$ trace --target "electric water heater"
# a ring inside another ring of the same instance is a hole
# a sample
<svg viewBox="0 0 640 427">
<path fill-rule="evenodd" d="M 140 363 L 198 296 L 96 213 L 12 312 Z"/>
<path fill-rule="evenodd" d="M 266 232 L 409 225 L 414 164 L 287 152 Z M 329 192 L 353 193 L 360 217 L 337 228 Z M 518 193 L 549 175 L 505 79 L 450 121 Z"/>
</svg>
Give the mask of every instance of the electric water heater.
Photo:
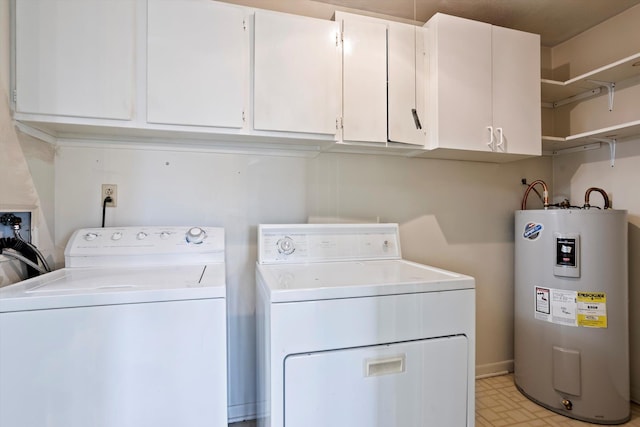
<svg viewBox="0 0 640 427">
<path fill-rule="evenodd" d="M 607 424 L 623 423 L 630 418 L 630 385 L 629 362 L 627 211 L 608 209 L 542 209 L 517 211 L 515 217 L 515 314 L 514 375 L 517 388 L 530 399 L 551 410 L 573 418 L 594 423 Z"/>
</svg>

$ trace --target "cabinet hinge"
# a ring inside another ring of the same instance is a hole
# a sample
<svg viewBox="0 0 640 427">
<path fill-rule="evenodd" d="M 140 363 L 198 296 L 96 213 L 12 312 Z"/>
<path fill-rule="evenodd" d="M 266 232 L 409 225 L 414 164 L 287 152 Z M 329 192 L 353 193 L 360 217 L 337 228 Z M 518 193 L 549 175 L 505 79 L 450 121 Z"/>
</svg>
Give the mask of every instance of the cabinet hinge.
<svg viewBox="0 0 640 427">
<path fill-rule="evenodd" d="M 13 92 L 13 102 L 16 103 L 17 101 L 17 90 L 14 89 Z"/>
<path fill-rule="evenodd" d="M 340 46 L 341 36 L 340 32 L 336 32 L 336 47 L 339 47 Z"/>
<path fill-rule="evenodd" d="M 246 19 L 243 19 L 242 23 L 243 27 L 243 30 L 247 31 L 246 30 Z"/>
<path fill-rule="evenodd" d="M 336 128 L 337 130 L 341 130 L 343 128 L 343 124 L 342 117 L 338 117 L 337 119 L 336 117 Z"/>
<path fill-rule="evenodd" d="M 243 109 L 242 114 L 242 121 L 243 123 L 246 122 L 245 112 Z"/>
</svg>

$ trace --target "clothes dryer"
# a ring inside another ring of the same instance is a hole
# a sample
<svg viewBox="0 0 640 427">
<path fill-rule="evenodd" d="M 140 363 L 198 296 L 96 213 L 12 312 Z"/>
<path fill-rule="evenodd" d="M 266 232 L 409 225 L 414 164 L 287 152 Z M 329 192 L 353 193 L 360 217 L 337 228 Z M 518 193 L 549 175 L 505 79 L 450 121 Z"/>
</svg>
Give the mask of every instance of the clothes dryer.
<svg viewBox="0 0 640 427">
<path fill-rule="evenodd" d="M 0 289 L 0 425 L 27 427 L 138 427 L 142 426 L 221 427 L 227 425 L 226 303 L 224 229 L 210 227 L 115 227 L 77 230 L 71 237 L 65 251 L 65 268 Z"/>
<path fill-rule="evenodd" d="M 398 224 L 296 224 L 290 225 L 260 225 L 258 233 L 257 296 L 258 426 L 278 427 L 291 426 L 320 427 L 375 426 L 420 427 L 427 425 L 455 427 L 474 426 L 475 324 L 475 283 L 472 277 L 408 261 L 401 258 Z"/>
</svg>

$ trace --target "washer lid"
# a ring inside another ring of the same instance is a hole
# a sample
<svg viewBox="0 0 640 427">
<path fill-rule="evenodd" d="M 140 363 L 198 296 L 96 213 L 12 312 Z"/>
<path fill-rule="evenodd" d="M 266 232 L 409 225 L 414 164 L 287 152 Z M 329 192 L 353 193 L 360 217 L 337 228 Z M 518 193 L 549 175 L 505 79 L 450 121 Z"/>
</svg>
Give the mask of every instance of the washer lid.
<svg viewBox="0 0 640 427">
<path fill-rule="evenodd" d="M 111 268 L 65 268 L 21 282 L 0 288 L 0 312 L 118 304 L 201 299 L 225 298 L 225 264 L 213 264 L 205 266 L 182 266 Z"/>
<path fill-rule="evenodd" d="M 263 279 L 258 281 L 271 302 L 288 302 L 360 297 L 446 291 L 475 288 L 475 281 L 472 277 L 404 260 L 381 260 L 376 261 L 342 262 L 273 265 L 257 265 L 259 276 Z"/>
</svg>

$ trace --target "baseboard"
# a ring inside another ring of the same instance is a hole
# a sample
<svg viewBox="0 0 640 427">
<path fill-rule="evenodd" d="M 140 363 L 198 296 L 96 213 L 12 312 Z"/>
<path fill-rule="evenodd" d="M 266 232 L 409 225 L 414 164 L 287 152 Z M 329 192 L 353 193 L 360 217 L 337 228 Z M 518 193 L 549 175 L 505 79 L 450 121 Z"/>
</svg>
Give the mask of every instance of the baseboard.
<svg viewBox="0 0 640 427">
<path fill-rule="evenodd" d="M 239 405 L 228 406 L 228 422 L 231 423 L 244 421 L 248 420 L 252 420 L 256 419 L 257 415 L 256 403 L 241 404 Z"/>
<path fill-rule="evenodd" d="M 514 363 L 512 359 L 504 361 L 493 363 L 480 365 L 476 365 L 476 379 L 502 375 L 513 372 L 514 367 Z"/>
</svg>

